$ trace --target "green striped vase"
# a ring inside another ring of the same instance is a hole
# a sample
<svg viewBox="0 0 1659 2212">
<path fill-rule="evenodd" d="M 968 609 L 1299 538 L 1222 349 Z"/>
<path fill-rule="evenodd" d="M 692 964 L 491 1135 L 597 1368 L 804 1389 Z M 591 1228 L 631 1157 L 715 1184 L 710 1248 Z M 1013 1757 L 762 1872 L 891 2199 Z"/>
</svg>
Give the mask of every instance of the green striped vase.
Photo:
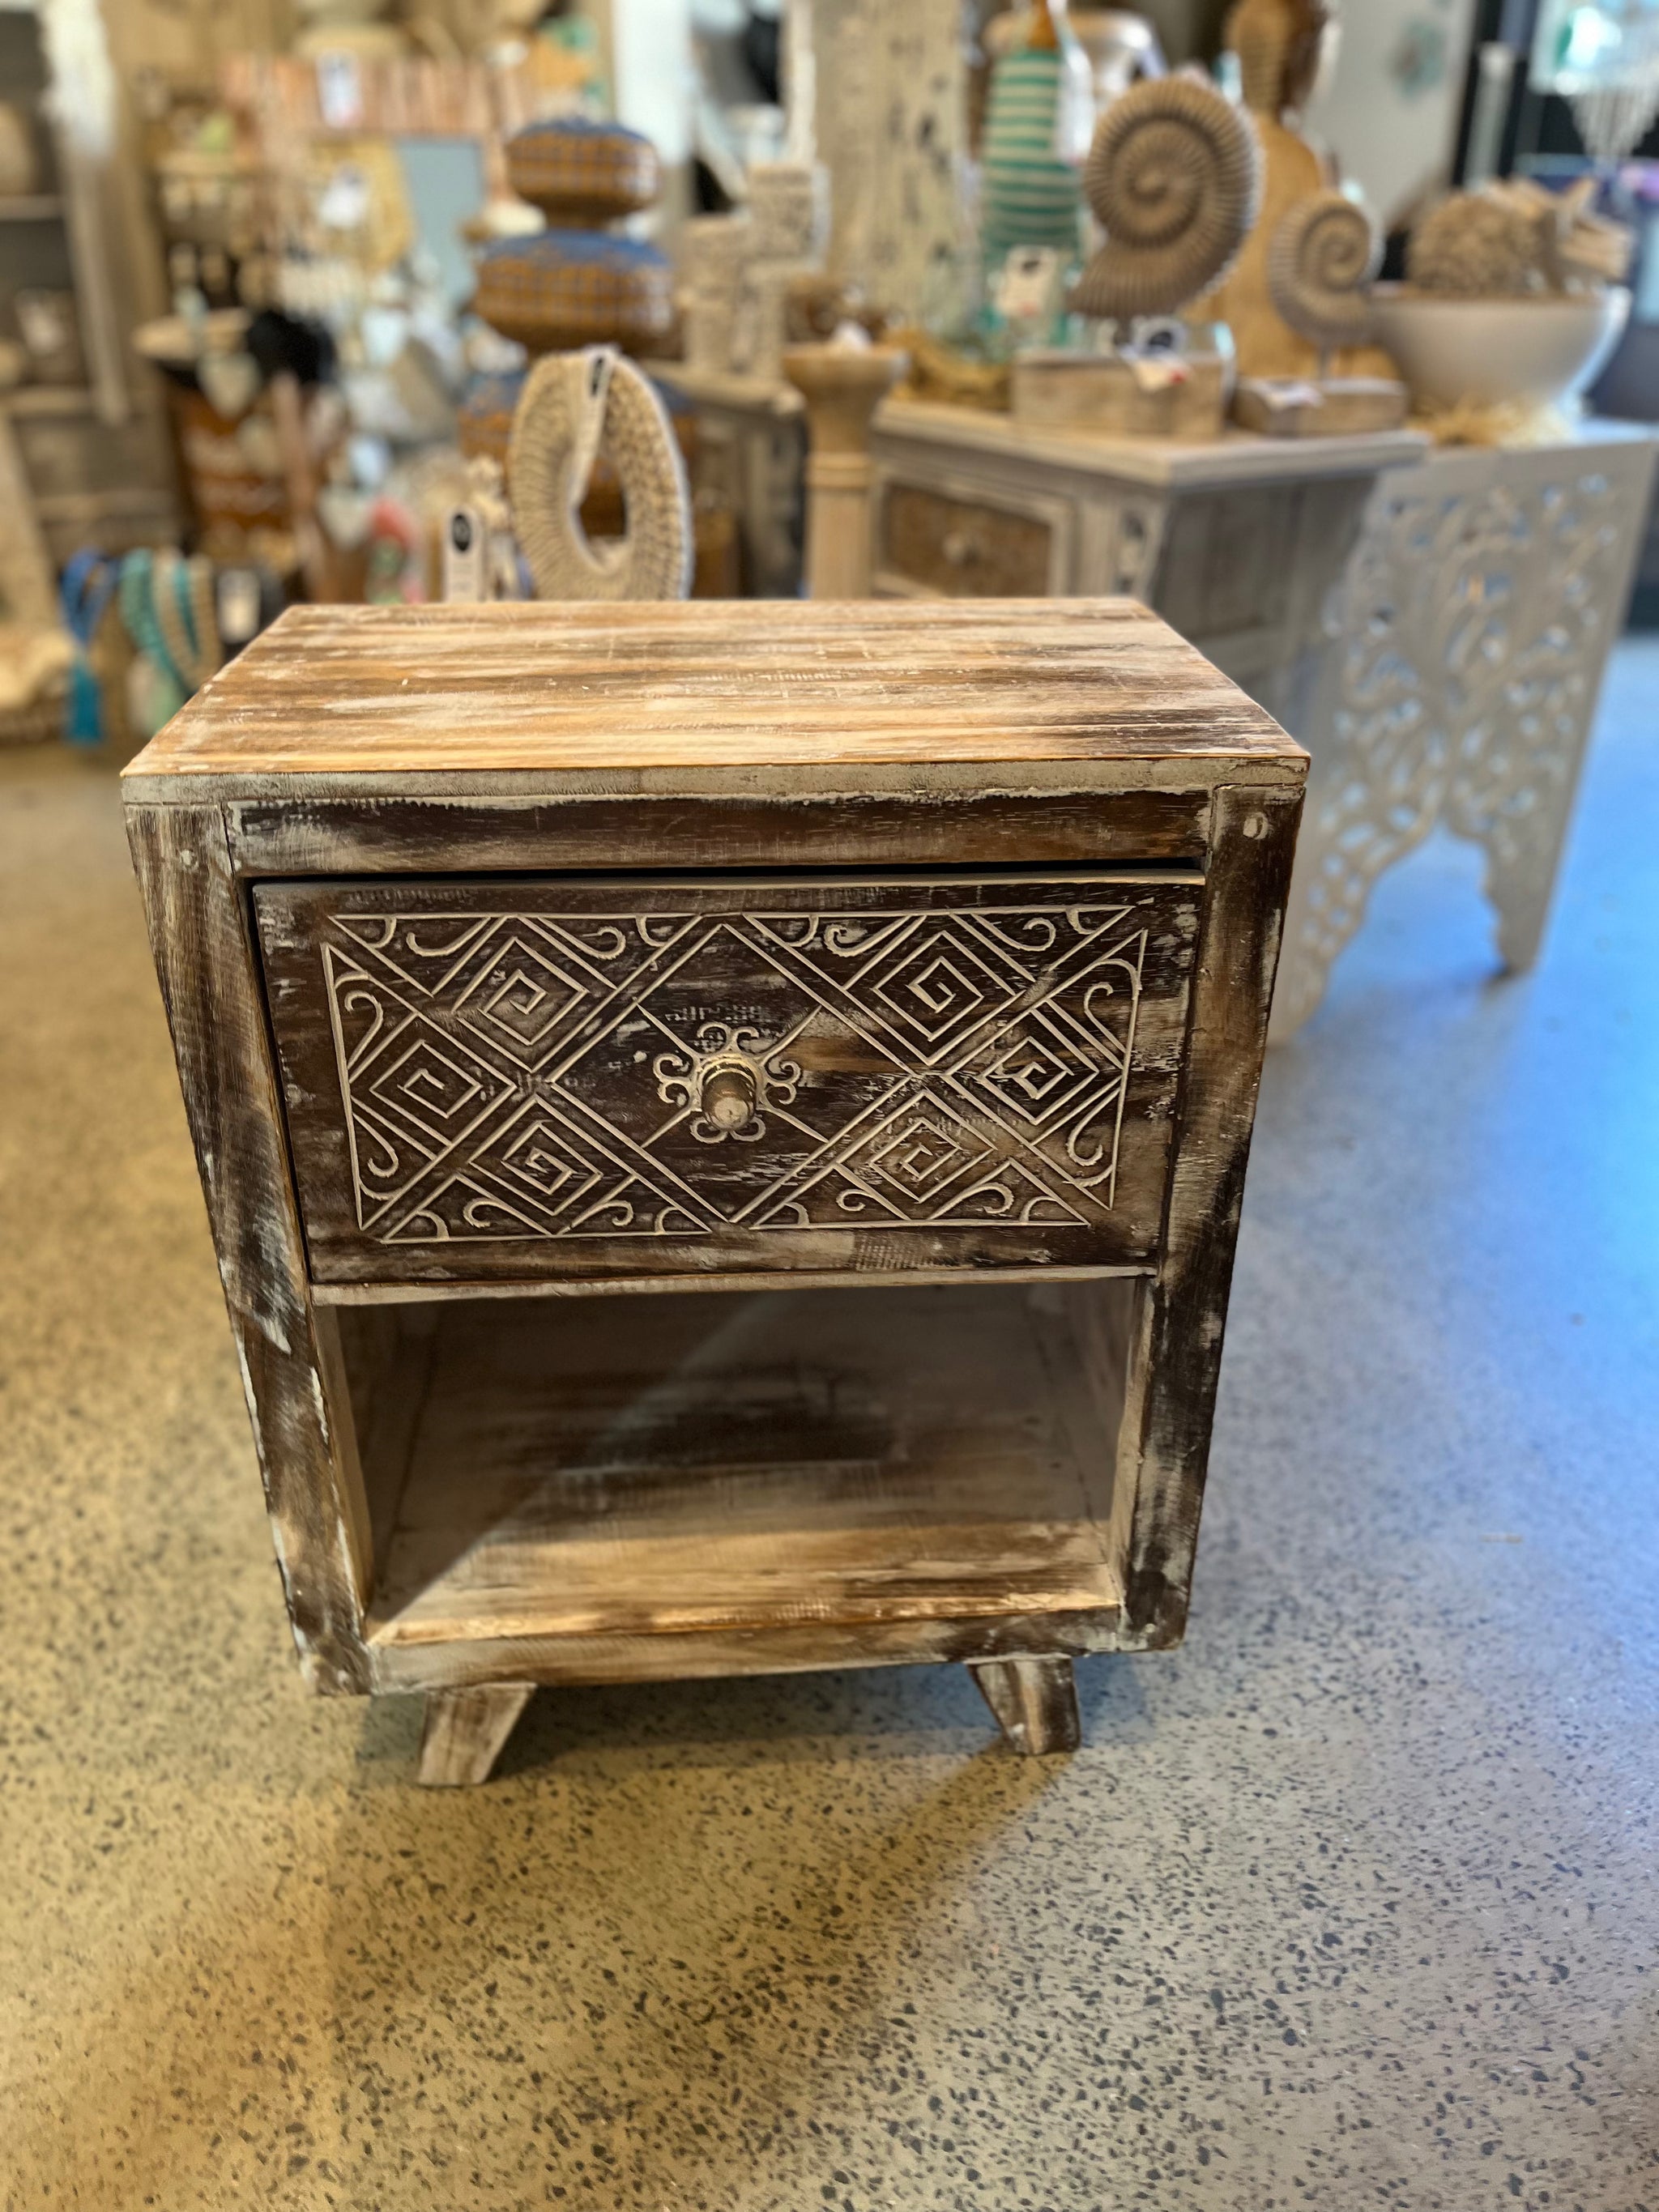
<svg viewBox="0 0 1659 2212">
<path fill-rule="evenodd" d="M 1054 152 L 1066 64 L 1059 51 L 1026 48 L 1006 56 L 993 71 L 984 134 L 981 167 L 981 243 L 985 270 L 994 273 L 1016 246 L 1052 247 L 1069 262 L 1078 255 L 1081 201 L 1077 173 Z"/>
</svg>

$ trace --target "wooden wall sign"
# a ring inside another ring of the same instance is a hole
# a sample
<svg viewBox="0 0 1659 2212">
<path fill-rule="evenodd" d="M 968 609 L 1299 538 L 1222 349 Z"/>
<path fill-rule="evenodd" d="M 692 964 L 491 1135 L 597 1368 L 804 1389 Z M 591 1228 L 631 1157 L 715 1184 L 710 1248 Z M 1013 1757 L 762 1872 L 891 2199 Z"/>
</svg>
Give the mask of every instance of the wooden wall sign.
<svg viewBox="0 0 1659 2212">
<path fill-rule="evenodd" d="M 292 1623 L 307 1676 L 328 1692 L 425 1692 L 424 1780 L 482 1781 L 535 1685 L 948 1660 L 968 1664 L 1015 1747 L 1041 1753 L 1076 1742 L 1075 1656 L 1173 1644 L 1184 1627 L 1231 1257 L 1305 761 L 1271 720 L 1146 610 L 1127 602 L 296 609 L 204 690 L 126 772 L 128 821 L 250 1403 Z"/>
</svg>

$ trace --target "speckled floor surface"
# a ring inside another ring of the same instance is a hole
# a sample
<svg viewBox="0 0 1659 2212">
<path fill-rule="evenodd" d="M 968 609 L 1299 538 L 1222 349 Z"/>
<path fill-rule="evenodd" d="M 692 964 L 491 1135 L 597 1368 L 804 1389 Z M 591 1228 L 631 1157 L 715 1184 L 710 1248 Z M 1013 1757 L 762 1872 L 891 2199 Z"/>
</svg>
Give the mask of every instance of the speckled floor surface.
<svg viewBox="0 0 1659 2212">
<path fill-rule="evenodd" d="M 12 2208 L 317 2208 L 685 2212 L 1117 2212 L 1659 2208 L 1654 1796 L 1659 1779 L 1659 647 L 1619 661 L 1545 963 L 1530 981 L 1494 985 L 1472 856 L 1433 848 L 1387 884 L 1317 1023 L 1271 1064 L 1248 1204 L 1191 1637 L 1180 1655 L 1084 1668 L 1087 1749 L 1069 1762 L 1019 1762 L 1000 1750 L 965 1679 L 927 1671 L 539 1697 L 486 1791 L 414 1791 L 415 1709 L 310 1702 L 290 1662 L 229 1340 L 109 779 L 59 757 L 0 762 L 0 2197 Z"/>
</svg>

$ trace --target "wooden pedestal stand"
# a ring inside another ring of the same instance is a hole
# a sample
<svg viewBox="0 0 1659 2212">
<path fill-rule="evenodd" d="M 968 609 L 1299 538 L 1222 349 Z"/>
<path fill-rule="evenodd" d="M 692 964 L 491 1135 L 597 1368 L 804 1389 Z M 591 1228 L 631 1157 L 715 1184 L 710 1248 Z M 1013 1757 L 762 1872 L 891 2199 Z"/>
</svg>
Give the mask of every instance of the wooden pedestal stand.
<svg viewBox="0 0 1659 2212">
<path fill-rule="evenodd" d="M 901 349 L 830 344 L 788 348 L 783 356 L 784 373 L 805 399 L 808 417 L 806 591 L 812 599 L 853 599 L 870 596 L 872 574 L 870 503 L 872 470 L 869 449 L 871 421 L 875 410 L 908 365 Z"/>
<path fill-rule="evenodd" d="M 1076 1743 L 1075 1656 L 1170 1647 L 1183 1634 L 1243 1182 L 1305 760 L 1268 718 L 1144 608 L 1120 601 L 909 605 L 868 602 L 294 609 L 199 694 L 126 771 L 128 823 L 243 1373 L 295 1643 L 319 1691 L 425 1693 L 424 1782 L 482 1782 L 534 1686 L 921 1662 L 965 1662 L 1015 1749 L 1051 1753 Z"/>
</svg>

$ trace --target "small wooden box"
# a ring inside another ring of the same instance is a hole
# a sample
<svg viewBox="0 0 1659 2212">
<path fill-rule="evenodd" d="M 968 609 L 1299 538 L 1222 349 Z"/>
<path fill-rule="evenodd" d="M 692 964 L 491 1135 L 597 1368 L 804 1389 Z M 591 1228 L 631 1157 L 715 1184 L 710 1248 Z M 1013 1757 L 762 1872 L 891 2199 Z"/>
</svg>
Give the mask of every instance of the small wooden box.
<svg viewBox="0 0 1659 2212">
<path fill-rule="evenodd" d="M 533 1686 L 920 1661 L 966 1662 L 1013 1742 L 1036 1750 L 1075 1741 L 1074 1655 L 1172 1644 L 1183 1632 L 1232 1249 L 1305 759 L 1267 715 L 1136 604 L 1052 602 L 295 610 L 212 682 L 126 770 L 127 812 L 302 1662 L 319 1690 L 428 1693 L 424 1779 L 482 1780 Z"/>
</svg>

